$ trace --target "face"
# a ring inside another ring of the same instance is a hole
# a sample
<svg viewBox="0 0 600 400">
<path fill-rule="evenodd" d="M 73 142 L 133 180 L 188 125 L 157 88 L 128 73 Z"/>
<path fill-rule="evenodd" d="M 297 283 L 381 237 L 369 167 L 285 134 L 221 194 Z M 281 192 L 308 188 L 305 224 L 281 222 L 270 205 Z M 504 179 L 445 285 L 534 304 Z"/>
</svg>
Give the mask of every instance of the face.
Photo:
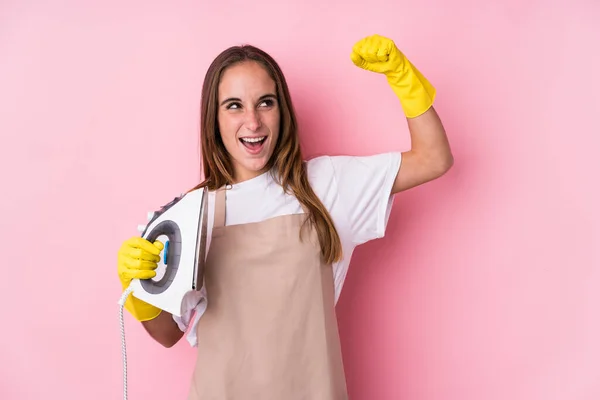
<svg viewBox="0 0 600 400">
<path fill-rule="evenodd" d="M 234 179 L 239 182 L 253 178 L 265 172 L 265 167 L 272 154 L 279 135 L 280 123 L 279 108 L 276 93 L 276 85 L 262 66 L 255 62 L 244 62 L 230 67 L 223 73 L 218 89 L 218 120 L 219 128 L 224 145 L 232 160 L 234 169 Z"/>
</svg>

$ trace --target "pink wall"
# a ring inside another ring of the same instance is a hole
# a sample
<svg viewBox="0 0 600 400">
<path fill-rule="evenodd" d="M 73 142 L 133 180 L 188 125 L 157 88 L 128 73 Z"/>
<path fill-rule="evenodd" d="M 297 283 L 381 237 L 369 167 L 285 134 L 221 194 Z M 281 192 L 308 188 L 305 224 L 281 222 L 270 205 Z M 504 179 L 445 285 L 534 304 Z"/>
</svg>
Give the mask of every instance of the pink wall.
<svg viewBox="0 0 600 400">
<path fill-rule="evenodd" d="M 366 245 L 356 255 L 338 308 L 350 392 L 353 400 L 598 400 L 600 396 L 600 289 L 598 150 L 600 7 L 593 0 L 538 2 L 417 1 L 241 1 L 160 3 L 143 1 L 59 2 L 3 1 L 0 5 L 0 113 L 3 227 L 2 232 L 4 283 L 1 291 L 3 311 L 0 347 L 0 399 L 117 399 L 121 394 L 121 362 L 117 299 L 120 293 L 115 264 L 117 247 L 144 221 L 145 213 L 197 181 L 198 103 L 203 75 L 212 57 L 229 45 L 250 41 L 275 55 L 286 72 L 301 120 L 307 154 L 328 153 L 366 154 L 407 148 L 409 136 L 398 104 L 383 78 L 355 68 L 348 57 L 352 44 L 371 32 L 390 36 L 440 91 L 436 106 L 445 121 L 457 163 L 445 178 L 398 196 L 386 238 Z M 127 318 L 130 399 L 184 399 L 195 354 L 184 340 L 168 351 L 153 342 L 137 323 Z"/>
</svg>

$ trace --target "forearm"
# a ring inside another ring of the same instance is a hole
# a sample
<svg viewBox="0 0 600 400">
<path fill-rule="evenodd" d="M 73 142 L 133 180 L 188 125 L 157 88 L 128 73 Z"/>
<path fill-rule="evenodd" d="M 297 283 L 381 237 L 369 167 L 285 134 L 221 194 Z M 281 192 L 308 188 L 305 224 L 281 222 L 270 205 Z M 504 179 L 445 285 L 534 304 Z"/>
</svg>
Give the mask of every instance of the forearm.
<svg viewBox="0 0 600 400">
<path fill-rule="evenodd" d="M 179 328 L 170 313 L 163 311 L 155 318 L 141 323 L 150 336 L 163 346 L 168 348 L 171 347 L 179 341 L 183 335 L 183 333 Z"/>
</svg>

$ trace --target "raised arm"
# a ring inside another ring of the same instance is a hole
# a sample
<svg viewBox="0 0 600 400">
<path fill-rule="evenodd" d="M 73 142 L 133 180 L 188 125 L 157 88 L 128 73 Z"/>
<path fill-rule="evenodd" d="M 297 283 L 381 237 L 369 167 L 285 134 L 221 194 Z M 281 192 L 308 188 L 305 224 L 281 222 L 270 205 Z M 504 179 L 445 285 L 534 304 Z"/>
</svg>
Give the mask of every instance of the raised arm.
<svg viewBox="0 0 600 400">
<path fill-rule="evenodd" d="M 406 117 L 411 137 L 411 149 L 403 153 L 401 165 L 391 193 L 397 193 L 433 180 L 445 174 L 453 164 L 453 158 L 448 139 L 442 123 L 433 106 L 436 90 L 420 72 L 411 63 L 397 47 L 392 40 L 379 35 L 372 35 L 357 42 L 353 47 L 351 55 L 352 62 L 360 68 L 385 75 L 390 86 L 399 99 L 404 113 Z"/>
</svg>

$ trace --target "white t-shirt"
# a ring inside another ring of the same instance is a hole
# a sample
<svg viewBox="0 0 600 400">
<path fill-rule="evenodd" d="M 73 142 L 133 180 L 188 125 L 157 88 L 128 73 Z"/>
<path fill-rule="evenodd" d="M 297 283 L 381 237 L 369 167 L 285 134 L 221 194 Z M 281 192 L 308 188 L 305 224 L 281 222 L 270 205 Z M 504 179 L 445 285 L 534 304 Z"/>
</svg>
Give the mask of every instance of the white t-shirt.
<svg viewBox="0 0 600 400">
<path fill-rule="evenodd" d="M 323 156 L 307 161 L 308 179 L 314 191 L 330 214 L 342 242 L 343 259 L 333 265 L 336 304 L 346 277 L 351 257 L 355 247 L 368 241 L 383 237 L 394 198 L 390 194 L 401 163 L 401 152 L 391 152 L 368 156 Z M 294 196 L 286 194 L 281 187 L 274 181 L 269 172 L 235 185 L 227 191 L 226 202 L 226 226 L 240 224 L 259 222 L 273 217 L 304 212 L 300 204 Z M 203 288 L 197 292 L 191 292 L 184 300 L 184 312 L 181 317 L 172 316 L 182 331 L 189 330 L 186 338 L 192 347 L 197 345 L 196 329 L 198 321 L 202 316 L 210 299 Z M 215 197 L 212 192 L 209 201 L 209 228 L 213 225 Z"/>
</svg>

